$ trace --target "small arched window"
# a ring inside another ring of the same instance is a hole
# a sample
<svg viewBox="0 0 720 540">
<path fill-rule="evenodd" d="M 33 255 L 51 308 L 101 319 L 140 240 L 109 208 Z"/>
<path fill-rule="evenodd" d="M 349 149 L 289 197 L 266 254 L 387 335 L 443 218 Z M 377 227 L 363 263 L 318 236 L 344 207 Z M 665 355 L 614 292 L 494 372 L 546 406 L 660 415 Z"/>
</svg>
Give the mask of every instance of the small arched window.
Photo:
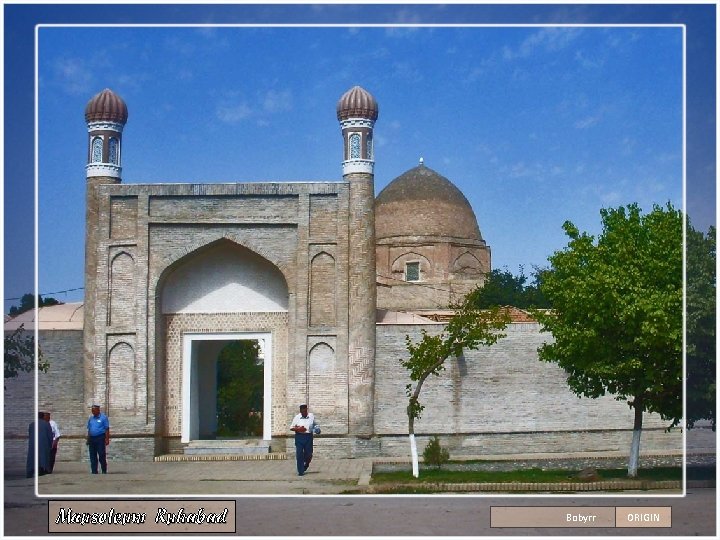
<svg viewBox="0 0 720 540">
<path fill-rule="evenodd" d="M 420 281 L 420 262 L 416 261 L 412 261 L 410 262 L 406 262 L 405 269 L 405 281 L 412 282 Z"/>
<path fill-rule="evenodd" d="M 109 162 L 113 164 L 119 164 L 119 159 L 118 150 L 119 146 L 117 138 L 109 138 Z"/>
<path fill-rule="evenodd" d="M 371 160 L 372 158 L 373 160 L 373 145 L 372 136 L 368 136 L 367 141 L 366 147 L 366 151 L 367 159 Z"/>
<path fill-rule="evenodd" d="M 360 134 L 354 132 L 350 137 L 350 159 L 360 159 Z"/>
<path fill-rule="evenodd" d="M 102 156 L 103 142 L 101 137 L 95 137 L 92 141 L 92 153 L 91 162 L 102 162 Z"/>
</svg>

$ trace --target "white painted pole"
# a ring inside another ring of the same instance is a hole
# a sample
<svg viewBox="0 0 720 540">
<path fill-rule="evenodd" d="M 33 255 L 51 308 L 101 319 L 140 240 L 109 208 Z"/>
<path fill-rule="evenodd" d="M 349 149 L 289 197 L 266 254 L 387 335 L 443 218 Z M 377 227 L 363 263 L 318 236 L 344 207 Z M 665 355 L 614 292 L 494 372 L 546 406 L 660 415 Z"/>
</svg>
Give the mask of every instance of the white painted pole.
<svg viewBox="0 0 720 540">
<path fill-rule="evenodd" d="M 639 454 L 641 434 L 641 430 L 633 430 L 633 433 L 628 470 L 628 477 L 636 477 L 639 463 Z"/>
<path fill-rule="evenodd" d="M 409 434 L 411 448 L 412 464 L 413 476 L 418 479 L 419 475 L 419 469 L 417 448 L 414 434 Z"/>
</svg>

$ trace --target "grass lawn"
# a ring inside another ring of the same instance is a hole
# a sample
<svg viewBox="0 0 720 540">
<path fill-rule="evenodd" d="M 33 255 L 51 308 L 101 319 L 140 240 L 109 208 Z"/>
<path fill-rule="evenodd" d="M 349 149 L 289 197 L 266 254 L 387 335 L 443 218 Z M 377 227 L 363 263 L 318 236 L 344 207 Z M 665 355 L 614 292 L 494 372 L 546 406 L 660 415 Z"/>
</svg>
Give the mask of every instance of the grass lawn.
<svg viewBox="0 0 720 540">
<path fill-rule="evenodd" d="M 544 470 L 536 468 L 511 471 L 453 470 L 438 469 L 431 467 L 421 467 L 419 478 L 413 478 L 411 471 L 375 472 L 372 476 L 372 484 L 413 483 L 449 483 L 518 482 L 548 483 L 575 482 L 579 481 L 577 475 L 579 471 L 565 470 Z M 682 480 L 682 467 L 658 467 L 639 470 L 637 478 L 641 480 Z M 601 481 L 622 480 L 627 480 L 627 469 L 597 469 Z M 688 469 L 688 479 L 707 479 L 715 477 L 715 467 Z"/>
</svg>

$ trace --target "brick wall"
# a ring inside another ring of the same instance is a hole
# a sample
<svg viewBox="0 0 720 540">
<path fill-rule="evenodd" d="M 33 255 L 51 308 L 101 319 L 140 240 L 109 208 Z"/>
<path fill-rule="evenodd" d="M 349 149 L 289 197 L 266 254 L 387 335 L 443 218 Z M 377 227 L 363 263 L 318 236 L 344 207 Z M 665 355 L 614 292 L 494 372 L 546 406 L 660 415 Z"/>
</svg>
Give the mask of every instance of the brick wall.
<svg viewBox="0 0 720 540">
<path fill-rule="evenodd" d="M 86 421 L 90 412 L 83 403 L 83 348 L 82 331 L 41 331 L 39 345 L 45 358 L 49 363 L 48 372 L 38 374 L 38 409 L 49 411 L 61 430 L 62 436 L 57 457 L 58 461 L 81 459 L 85 454 Z M 4 464 L 7 471 L 25 470 L 28 427 L 35 417 L 35 374 L 22 373 L 17 378 L 5 380 L 4 409 Z"/>
<path fill-rule="evenodd" d="M 464 358 L 447 360 L 445 371 L 438 377 L 429 377 L 424 386 L 419 400 L 427 407 L 416 424 L 416 434 L 466 434 L 462 437 L 451 437 L 455 450 L 466 453 L 501 453 L 615 450 L 629 442 L 633 421 L 633 412 L 626 403 L 607 396 L 598 399 L 578 398 L 567 388 L 563 369 L 537 360 L 537 349 L 549 335 L 539 333 L 539 325 L 532 323 L 510 324 L 506 336 L 493 346 L 466 352 Z M 378 325 L 377 338 L 375 422 L 376 431 L 383 439 L 382 453 L 393 453 L 397 444 L 405 453 L 407 427 L 405 384 L 411 381 L 398 359 L 407 356 L 404 336 L 409 335 L 417 341 L 423 328 L 430 333 L 439 332 L 440 326 Z M 647 453 L 651 448 L 681 450 L 682 441 L 678 430 L 670 434 L 662 433 L 666 424 L 655 414 L 645 414 L 642 450 Z"/>
</svg>

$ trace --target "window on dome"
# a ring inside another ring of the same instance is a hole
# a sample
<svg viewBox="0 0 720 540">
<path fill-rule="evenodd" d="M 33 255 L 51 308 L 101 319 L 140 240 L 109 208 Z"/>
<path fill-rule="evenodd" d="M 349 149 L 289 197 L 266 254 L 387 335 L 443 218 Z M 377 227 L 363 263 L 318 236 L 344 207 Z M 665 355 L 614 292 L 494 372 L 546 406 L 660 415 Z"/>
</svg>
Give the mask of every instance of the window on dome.
<svg viewBox="0 0 720 540">
<path fill-rule="evenodd" d="M 103 143 L 101 137 L 95 137 L 92 141 L 92 159 L 91 157 L 92 162 L 102 162 L 102 149 Z"/>
<path fill-rule="evenodd" d="M 416 281 L 420 281 L 420 262 L 407 262 L 405 266 L 405 281 L 412 282 Z"/>
</svg>

